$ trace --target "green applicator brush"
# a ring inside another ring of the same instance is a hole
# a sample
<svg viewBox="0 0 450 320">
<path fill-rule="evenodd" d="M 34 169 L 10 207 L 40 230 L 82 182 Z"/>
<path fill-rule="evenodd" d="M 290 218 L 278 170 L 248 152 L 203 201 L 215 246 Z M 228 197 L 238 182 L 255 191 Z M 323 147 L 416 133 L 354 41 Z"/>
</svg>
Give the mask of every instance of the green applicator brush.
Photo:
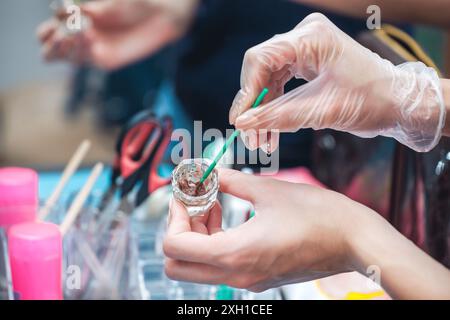
<svg viewBox="0 0 450 320">
<path fill-rule="evenodd" d="M 237 136 L 240 135 L 240 130 L 235 130 L 231 136 L 227 139 L 224 145 L 220 151 L 216 156 L 211 164 L 205 172 L 202 177 L 200 181 L 199 185 L 203 183 L 205 181 L 216 166 L 229 147 L 234 141 Z M 257 108 L 261 103 L 269 91 L 267 88 L 264 88 L 259 95 L 252 106 L 252 108 Z"/>
</svg>

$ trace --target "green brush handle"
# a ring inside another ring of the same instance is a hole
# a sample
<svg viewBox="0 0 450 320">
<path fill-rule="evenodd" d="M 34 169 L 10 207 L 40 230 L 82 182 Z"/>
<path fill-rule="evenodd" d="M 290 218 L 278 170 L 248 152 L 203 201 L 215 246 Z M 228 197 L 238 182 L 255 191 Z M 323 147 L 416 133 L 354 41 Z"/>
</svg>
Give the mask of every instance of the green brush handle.
<svg viewBox="0 0 450 320">
<path fill-rule="evenodd" d="M 205 172 L 202 177 L 199 183 L 203 183 L 214 169 L 231 144 L 232 144 L 238 135 L 240 135 L 240 130 L 235 130 L 232 135 L 228 138 L 220 151 L 216 156 L 211 164 Z M 255 108 L 259 106 L 269 91 L 267 88 L 264 88 L 257 98 L 251 108 Z"/>
</svg>

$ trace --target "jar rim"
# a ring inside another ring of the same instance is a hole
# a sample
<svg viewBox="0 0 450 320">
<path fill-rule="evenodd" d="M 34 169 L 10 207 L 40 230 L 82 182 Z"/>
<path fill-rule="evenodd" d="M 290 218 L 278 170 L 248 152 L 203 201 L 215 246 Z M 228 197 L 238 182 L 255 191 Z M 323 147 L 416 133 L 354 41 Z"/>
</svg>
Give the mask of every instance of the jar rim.
<svg viewBox="0 0 450 320">
<path fill-rule="evenodd" d="M 217 192 L 218 186 L 218 173 L 215 167 L 211 173 L 211 175 L 216 178 L 212 181 L 216 183 L 204 194 L 200 196 L 192 196 L 185 193 L 180 189 L 177 182 L 175 182 L 174 176 L 185 164 L 195 162 L 200 162 L 200 164 L 206 164 L 208 167 L 212 162 L 212 160 L 205 158 L 194 158 L 190 159 L 186 159 L 182 160 L 172 172 L 172 186 L 174 191 L 183 194 L 187 199 L 191 199 L 202 200 L 209 198 L 213 193 Z M 214 186 L 217 185 L 217 188 Z"/>
</svg>

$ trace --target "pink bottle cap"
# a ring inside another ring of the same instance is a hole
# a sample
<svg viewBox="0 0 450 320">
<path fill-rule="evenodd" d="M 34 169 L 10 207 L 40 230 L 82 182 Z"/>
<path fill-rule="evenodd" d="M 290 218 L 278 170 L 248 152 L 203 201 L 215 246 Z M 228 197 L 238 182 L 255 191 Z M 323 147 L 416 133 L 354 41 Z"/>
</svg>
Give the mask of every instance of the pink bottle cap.
<svg viewBox="0 0 450 320">
<path fill-rule="evenodd" d="M 11 167 L 9 168 L 0 168 L 0 227 L 8 228 L 10 226 L 19 223 L 27 222 L 35 220 L 38 206 L 38 175 L 34 170 L 25 168 L 17 168 Z"/>
<path fill-rule="evenodd" d="M 8 234 L 8 245 L 13 283 L 13 287 L 19 299 L 28 300 L 58 300 L 62 299 L 62 237 L 58 226 L 51 223 L 37 222 L 35 223 L 27 223 L 15 225 L 10 228 Z"/>
</svg>

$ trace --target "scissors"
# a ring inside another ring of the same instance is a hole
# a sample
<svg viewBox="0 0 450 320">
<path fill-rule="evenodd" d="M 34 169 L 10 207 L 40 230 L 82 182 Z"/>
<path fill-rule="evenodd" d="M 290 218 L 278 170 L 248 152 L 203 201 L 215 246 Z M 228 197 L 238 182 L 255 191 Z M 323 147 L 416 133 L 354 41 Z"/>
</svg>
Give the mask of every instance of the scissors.
<svg viewBox="0 0 450 320">
<path fill-rule="evenodd" d="M 151 154 L 144 154 L 144 149 L 147 149 L 147 152 L 152 151 L 147 148 L 150 139 L 150 145 L 156 139 L 151 139 L 152 135 L 159 136 L 160 125 L 151 111 L 144 110 L 133 117 L 130 121 L 126 123 L 118 137 L 115 148 L 116 154 L 113 163 L 110 186 L 103 196 L 99 206 L 100 211 L 104 210 L 109 203 L 113 200 L 116 192 L 119 188 L 121 197 L 127 195 L 138 181 L 144 170 L 143 164 L 147 159 L 144 157 L 149 157 Z"/>
<path fill-rule="evenodd" d="M 161 187 L 170 184 L 170 178 L 163 178 L 158 173 L 158 168 L 168 147 L 173 129 L 173 124 L 171 118 L 165 116 L 160 122 L 151 112 L 145 111 L 138 114 L 127 124 L 119 137 L 116 147 L 116 157 L 114 162 L 110 188 L 106 194 L 106 202 L 112 199 L 117 189 L 119 189 L 121 201 L 119 210 L 131 213 L 132 208 L 128 196 L 133 190 L 137 191 L 134 205 L 138 206 L 143 203 L 148 196 Z M 138 190 L 134 187 L 141 185 Z"/>
<path fill-rule="evenodd" d="M 171 118 L 167 117 L 163 117 L 161 125 L 162 125 L 161 135 L 152 155 L 145 164 L 145 172 L 143 177 L 141 186 L 138 192 L 135 203 L 136 207 L 140 206 L 149 196 L 160 188 L 170 184 L 170 178 L 161 177 L 158 173 L 158 169 L 163 159 L 164 155 L 167 150 L 171 140 L 171 136 L 173 129 L 173 124 Z"/>
</svg>

